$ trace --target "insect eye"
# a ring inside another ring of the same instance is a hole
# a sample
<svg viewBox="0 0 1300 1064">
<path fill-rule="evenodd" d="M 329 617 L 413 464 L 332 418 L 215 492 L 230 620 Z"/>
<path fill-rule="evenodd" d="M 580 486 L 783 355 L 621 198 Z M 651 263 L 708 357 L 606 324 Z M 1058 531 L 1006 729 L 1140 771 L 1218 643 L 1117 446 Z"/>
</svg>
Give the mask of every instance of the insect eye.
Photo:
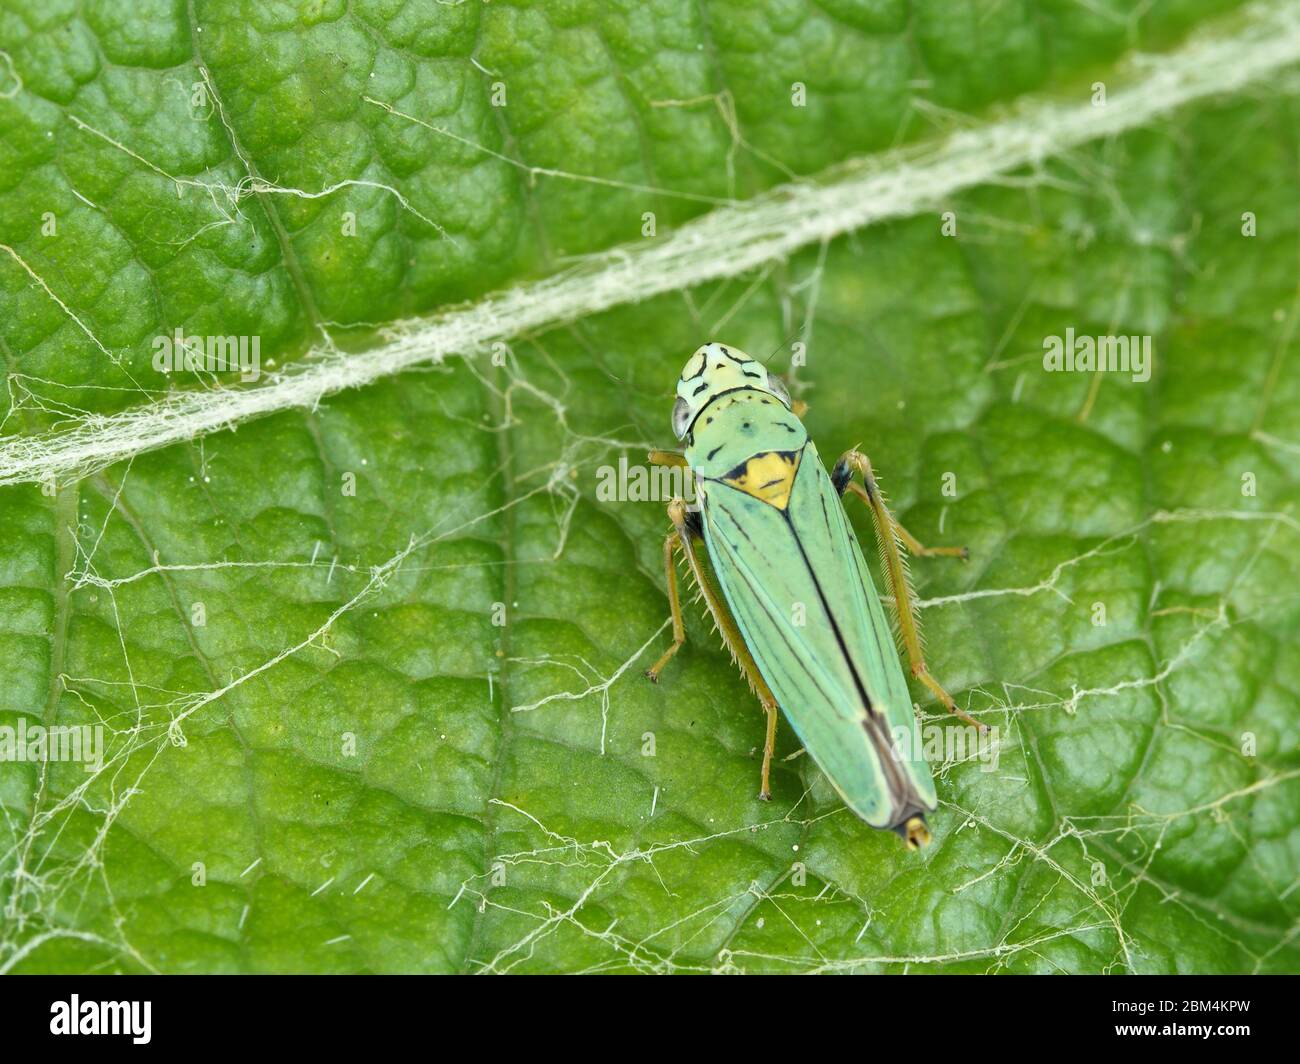
<svg viewBox="0 0 1300 1064">
<path fill-rule="evenodd" d="M 672 428 L 677 439 L 683 439 L 688 431 L 692 412 L 690 403 L 684 398 L 679 396 L 676 400 L 672 413 Z"/>
<path fill-rule="evenodd" d="M 773 374 L 769 374 L 768 379 L 768 390 L 778 398 L 788 409 L 791 405 L 791 397 L 785 384 L 780 377 Z"/>
</svg>

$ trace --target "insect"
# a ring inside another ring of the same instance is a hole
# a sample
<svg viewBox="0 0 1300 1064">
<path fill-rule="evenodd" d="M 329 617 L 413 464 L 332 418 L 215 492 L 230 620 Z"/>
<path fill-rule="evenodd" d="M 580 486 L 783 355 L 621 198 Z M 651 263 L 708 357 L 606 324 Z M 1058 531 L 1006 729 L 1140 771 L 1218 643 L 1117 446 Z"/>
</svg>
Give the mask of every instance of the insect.
<svg viewBox="0 0 1300 1064">
<path fill-rule="evenodd" d="M 915 736 L 916 718 L 889 622 L 840 499 L 848 492 L 869 507 L 910 671 L 950 710 L 981 729 L 927 671 L 902 546 L 915 555 L 969 557 L 964 547 L 924 547 L 894 520 L 877 485 L 868 458 L 856 449 L 846 451 L 828 474 L 780 378 L 737 349 L 714 341 L 701 347 L 688 360 L 679 378 L 671 425 L 685 452 L 652 451 L 651 463 L 691 469 L 699 508 L 691 510 L 679 496 L 667 506 L 673 527 L 664 541 L 664 557 L 674 641 L 646 674 L 654 681 L 686 639 L 674 560 L 680 551 L 727 647 L 767 714 L 759 798 L 768 799 L 778 708 L 783 711 L 803 745 L 851 809 L 872 826 L 897 832 L 912 850 L 930 843 L 925 815 L 938 804 L 932 777 L 919 742 L 900 743 L 900 737 Z"/>
</svg>

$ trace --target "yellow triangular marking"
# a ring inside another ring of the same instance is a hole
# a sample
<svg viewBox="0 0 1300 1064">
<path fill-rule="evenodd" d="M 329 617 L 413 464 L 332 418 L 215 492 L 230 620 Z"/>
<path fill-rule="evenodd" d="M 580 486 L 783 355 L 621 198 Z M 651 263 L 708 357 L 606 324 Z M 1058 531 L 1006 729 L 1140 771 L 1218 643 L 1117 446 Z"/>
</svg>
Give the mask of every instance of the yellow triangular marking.
<svg viewBox="0 0 1300 1064">
<path fill-rule="evenodd" d="M 760 453 L 747 461 L 742 472 L 735 476 L 723 478 L 725 483 L 781 510 L 787 509 L 802 452 L 773 452 Z"/>
</svg>

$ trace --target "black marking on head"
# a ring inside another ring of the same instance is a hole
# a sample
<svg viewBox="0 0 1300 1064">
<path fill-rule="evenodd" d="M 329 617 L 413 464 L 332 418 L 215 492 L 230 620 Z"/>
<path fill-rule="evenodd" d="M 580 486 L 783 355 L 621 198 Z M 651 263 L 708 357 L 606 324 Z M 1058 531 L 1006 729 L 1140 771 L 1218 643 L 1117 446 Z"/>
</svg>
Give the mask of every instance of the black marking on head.
<svg viewBox="0 0 1300 1064">
<path fill-rule="evenodd" d="M 715 348 L 724 356 L 728 359 L 740 365 L 744 365 L 753 362 L 753 359 L 741 353 L 737 354 L 730 351 L 728 347 L 718 342 L 714 341 L 708 345 Z"/>
<path fill-rule="evenodd" d="M 710 386 L 707 382 L 703 382 L 694 390 L 693 394 L 698 395 L 705 391 L 707 391 Z"/>
<path fill-rule="evenodd" d="M 732 402 L 739 400 L 755 400 L 763 394 L 751 385 L 740 385 L 735 387 L 726 388 L 713 394 L 696 414 L 697 418 L 704 417 L 705 412 L 714 409 L 714 404 L 718 404 L 718 409 L 723 409 Z M 730 395 L 736 397 L 726 402 L 721 401 Z M 711 423 L 712 416 L 704 418 L 706 424 Z"/>
<path fill-rule="evenodd" d="M 758 372 L 752 372 L 746 369 L 742 369 L 742 374 L 749 377 L 757 379 L 762 379 L 762 374 Z"/>
<path fill-rule="evenodd" d="M 717 453 L 721 450 L 724 445 L 719 445 L 719 446 L 710 451 L 706 457 L 706 460 L 712 460 Z"/>
</svg>

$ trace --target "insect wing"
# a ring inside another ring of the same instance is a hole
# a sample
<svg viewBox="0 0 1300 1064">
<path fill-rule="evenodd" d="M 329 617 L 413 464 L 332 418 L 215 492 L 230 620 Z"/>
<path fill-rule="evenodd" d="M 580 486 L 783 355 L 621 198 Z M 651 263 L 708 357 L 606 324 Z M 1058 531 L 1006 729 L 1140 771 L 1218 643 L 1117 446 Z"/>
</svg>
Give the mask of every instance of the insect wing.
<svg viewBox="0 0 1300 1064">
<path fill-rule="evenodd" d="M 899 731 L 915 727 L 913 710 L 889 625 L 841 502 L 811 443 L 805 447 L 785 510 L 719 482 L 710 483 L 701 500 L 706 541 L 717 579 L 761 673 L 803 744 L 851 808 L 871 825 L 890 826 L 909 799 L 932 809 L 936 800 L 929 770 L 916 743 L 904 745 L 902 757 L 881 757 Z"/>
</svg>

